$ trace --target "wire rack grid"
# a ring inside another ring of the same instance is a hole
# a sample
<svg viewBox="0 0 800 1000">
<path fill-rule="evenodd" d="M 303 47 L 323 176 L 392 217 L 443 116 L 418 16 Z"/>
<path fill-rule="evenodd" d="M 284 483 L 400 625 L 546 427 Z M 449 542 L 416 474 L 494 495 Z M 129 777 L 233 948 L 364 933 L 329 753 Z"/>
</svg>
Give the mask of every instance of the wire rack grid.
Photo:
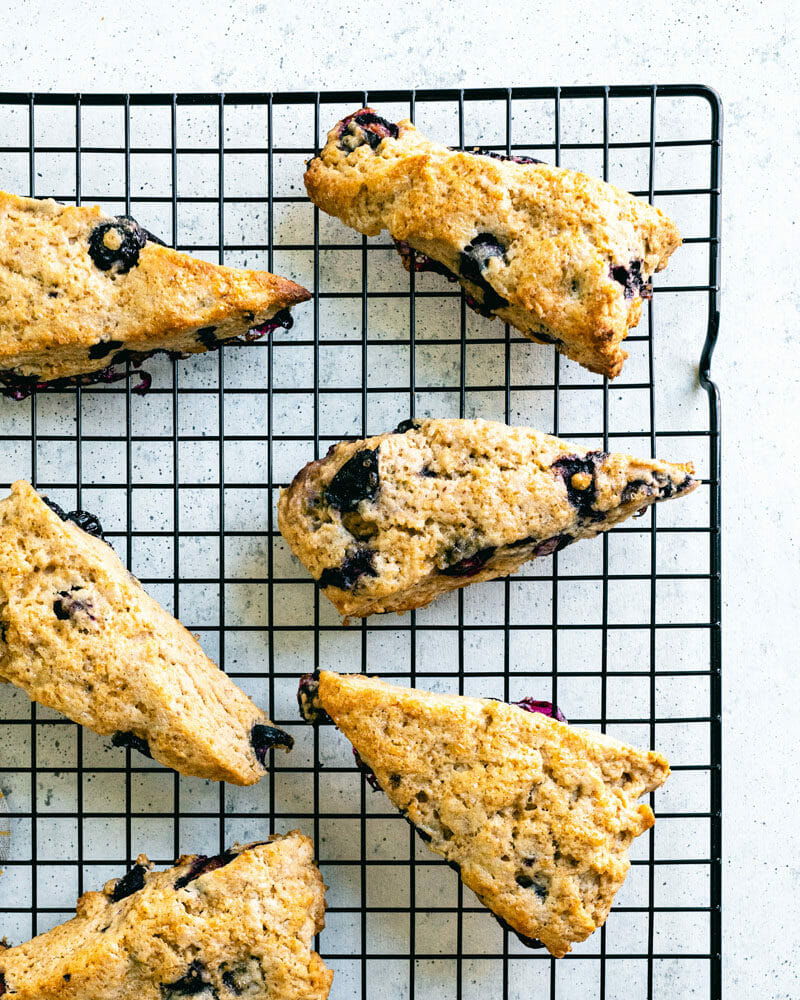
<svg viewBox="0 0 800 1000">
<path fill-rule="evenodd" d="M 10 855 L 0 882 L 0 933 L 18 942 L 71 916 L 76 895 L 117 875 L 141 851 L 163 865 L 185 852 L 213 853 L 229 843 L 299 826 L 314 838 L 330 907 L 318 948 L 335 971 L 334 998 L 623 998 L 720 995 L 720 598 L 719 401 L 708 371 L 718 326 L 721 107 L 715 94 L 700 85 L 479 90 L 179 95 L 8 95 L 0 96 L 0 188 L 128 213 L 173 245 L 215 262 L 272 269 L 313 289 L 313 302 L 296 309 L 295 326 L 259 342 L 177 362 L 152 359 L 153 389 L 139 397 L 128 383 L 41 394 L 23 403 L 0 401 L 0 479 L 27 478 L 63 506 L 98 512 L 112 544 L 147 588 L 197 634 L 208 653 L 297 740 L 291 756 L 276 755 L 272 776 L 247 790 L 180 777 L 35 705 L 8 684 L 0 688 L 0 786 L 10 813 Z M 374 672 L 429 689 L 508 698 L 529 695 L 556 700 L 571 721 L 668 753 L 674 774 L 653 800 L 657 827 L 633 846 L 631 871 L 606 926 L 558 963 L 510 937 L 353 768 L 348 746 L 334 729 L 301 726 L 294 707 L 298 674 L 317 666 Z M 500 580 L 462 590 L 407 616 L 380 616 L 346 628 L 290 555 L 276 530 L 275 500 L 297 469 L 343 437 L 379 433 L 411 415 L 489 417 L 532 426 L 607 449 L 696 462 L 704 485 L 690 497 Z M 601 176 L 658 204 L 678 221 L 685 238 L 628 341 L 630 359 L 613 385 L 468 309 L 460 292 L 437 275 L 405 274 L 387 238 L 365 239 L 315 210 L 304 196 L 302 168 L 340 116 L 369 102 L 388 118 L 412 117 L 425 132 L 449 144 L 518 152 Z"/>
</svg>

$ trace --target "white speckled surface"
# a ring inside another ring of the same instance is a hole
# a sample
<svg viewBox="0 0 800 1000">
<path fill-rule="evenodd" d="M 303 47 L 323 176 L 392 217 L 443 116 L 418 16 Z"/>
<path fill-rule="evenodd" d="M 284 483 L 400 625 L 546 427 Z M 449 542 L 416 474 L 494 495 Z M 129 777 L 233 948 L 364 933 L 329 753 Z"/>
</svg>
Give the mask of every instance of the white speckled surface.
<svg viewBox="0 0 800 1000">
<path fill-rule="evenodd" d="M 385 11 L 375 4 L 304 2 L 300 4 L 196 1 L 179 5 L 147 0 L 124 6 L 28 0 L 0 6 L 0 90 L 291 90 L 346 87 L 704 82 L 718 89 L 725 104 L 723 329 L 712 372 L 723 390 L 725 547 L 724 679 L 725 683 L 725 996 L 769 1000 L 800 997 L 800 975 L 793 959 L 795 927 L 800 917 L 800 868 L 793 829 L 796 824 L 800 685 L 795 638 L 798 476 L 794 443 L 798 391 L 798 305 L 793 270 L 800 199 L 798 128 L 800 120 L 800 26 L 797 6 L 785 1 L 701 5 L 689 0 L 645 8 L 619 4 L 570 3 L 398 2 Z"/>
</svg>

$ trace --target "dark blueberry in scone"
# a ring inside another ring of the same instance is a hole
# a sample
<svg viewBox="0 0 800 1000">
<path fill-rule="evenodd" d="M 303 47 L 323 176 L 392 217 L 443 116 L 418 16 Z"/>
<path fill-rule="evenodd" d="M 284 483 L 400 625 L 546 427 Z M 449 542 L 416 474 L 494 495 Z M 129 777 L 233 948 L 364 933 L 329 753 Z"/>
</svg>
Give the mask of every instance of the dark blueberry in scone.
<svg viewBox="0 0 800 1000">
<path fill-rule="evenodd" d="M 319 670 L 301 675 L 298 687 L 297 697 L 298 705 L 302 718 L 307 722 L 315 724 L 325 722 L 331 722 L 330 718 L 321 705 L 318 698 L 319 682 Z"/>
<path fill-rule="evenodd" d="M 15 401 L 25 400 L 37 392 L 56 392 L 99 384 L 110 384 L 128 378 L 127 372 L 118 372 L 112 365 L 97 371 L 55 379 L 41 380 L 34 376 L 20 376 L 9 370 L 0 371 L 0 383 L 4 388 L 0 391 L 0 395 Z M 143 395 L 151 388 L 152 376 L 146 372 L 138 372 L 139 383 L 130 389 L 134 394 Z"/>
<path fill-rule="evenodd" d="M 521 873 L 516 876 L 516 883 L 522 888 L 532 888 L 536 895 L 541 901 L 545 901 L 549 895 L 548 890 L 544 884 L 539 880 L 535 879 L 525 873 Z"/>
<path fill-rule="evenodd" d="M 394 239 L 394 244 L 407 270 L 418 272 L 429 272 L 441 274 L 453 283 L 458 280 L 457 276 L 444 265 L 421 252 L 413 249 L 408 242 Z"/>
<path fill-rule="evenodd" d="M 502 929 L 512 934 L 526 947 L 533 949 L 542 949 L 546 947 L 545 944 L 536 938 L 526 936 L 514 928 L 506 921 L 493 911 L 492 915 Z"/>
<path fill-rule="evenodd" d="M 89 235 L 89 254 L 98 268 L 104 271 L 114 270 L 117 274 L 125 274 L 138 264 L 140 252 L 149 240 L 164 246 L 163 242 L 141 227 L 134 219 L 124 216 L 117 216 L 115 221 L 102 223 L 96 226 Z"/>
<path fill-rule="evenodd" d="M 595 510 L 593 506 L 597 498 L 595 478 L 596 467 L 608 457 L 607 453 L 599 451 L 587 452 L 584 457 L 572 456 L 565 456 L 558 459 L 550 467 L 564 479 L 569 500 L 582 518 L 594 521 L 605 520 L 605 513 Z"/>
<path fill-rule="evenodd" d="M 103 538 L 104 532 L 101 524 L 98 518 L 89 512 L 81 510 L 67 512 L 59 505 L 45 496 L 40 497 L 46 505 L 63 521 L 71 521 L 87 533 L 96 537 Z"/>
<path fill-rule="evenodd" d="M 185 975 L 178 980 L 168 984 L 162 984 L 160 988 L 163 1000 L 172 1000 L 177 997 L 194 996 L 212 992 L 212 984 L 207 981 L 204 966 L 196 959 L 191 964 Z"/>
<path fill-rule="evenodd" d="M 566 722 L 566 718 L 559 708 L 550 701 L 542 700 L 537 700 L 530 697 L 526 697 L 517 701 L 511 701 L 509 703 L 529 712 L 542 714 L 548 717 L 556 719 L 557 721 Z"/>
<path fill-rule="evenodd" d="M 152 755 L 147 741 L 131 732 L 121 732 L 119 731 L 113 734 L 111 742 L 114 747 L 123 748 L 129 748 L 137 751 L 147 757 L 152 759 Z"/>
<path fill-rule="evenodd" d="M 399 133 L 397 125 L 388 121 L 375 113 L 370 109 L 365 109 L 342 120 L 340 131 L 340 148 L 349 153 L 367 143 L 375 151 L 383 140 L 390 137 L 396 139 Z"/>
<path fill-rule="evenodd" d="M 145 875 L 148 869 L 145 865 L 137 864 L 123 877 L 119 879 L 111 894 L 112 901 L 118 902 L 124 899 L 143 888 L 145 884 Z"/>
<path fill-rule="evenodd" d="M 378 449 L 361 449 L 338 470 L 326 489 L 325 498 L 330 505 L 344 513 L 355 511 L 362 500 L 374 500 L 379 490 Z"/>
<path fill-rule="evenodd" d="M 252 958 L 246 961 L 227 968 L 222 965 L 221 970 L 221 980 L 225 988 L 235 996 L 261 995 L 265 988 L 261 969 L 261 965 L 258 959 Z"/>
<path fill-rule="evenodd" d="M 480 233 L 464 249 L 460 255 L 460 272 L 462 276 L 480 288 L 483 294 L 482 304 L 485 309 L 490 311 L 502 308 L 508 305 L 508 301 L 497 293 L 484 276 L 490 260 L 495 257 L 507 265 L 506 248 L 491 233 Z"/>
<path fill-rule="evenodd" d="M 276 313 L 271 319 L 260 325 L 252 329 L 261 334 L 269 333 L 279 328 L 288 330 L 292 328 L 294 323 L 294 319 L 289 309 L 285 308 Z"/>
<path fill-rule="evenodd" d="M 106 357 L 113 351 L 117 350 L 123 346 L 123 342 L 115 340 L 103 340 L 91 346 L 88 353 L 90 359 L 101 359 Z"/>
<path fill-rule="evenodd" d="M 524 165 L 533 164 L 543 164 L 544 161 L 523 155 L 509 155 L 500 153 L 496 151 L 477 146 L 470 148 L 465 148 L 458 150 L 474 155 L 487 156 L 500 161 L 505 161 L 512 162 Z"/>
<path fill-rule="evenodd" d="M 359 754 L 357 750 L 353 747 L 353 754 L 356 766 L 363 775 L 365 779 L 373 791 L 380 791 L 381 788 L 377 778 L 372 769 L 368 767 Z"/>
<path fill-rule="evenodd" d="M 420 426 L 419 421 L 415 418 L 407 418 L 400 422 L 395 428 L 393 433 L 406 433 L 411 430 L 416 429 Z"/>
<path fill-rule="evenodd" d="M 93 604 L 91 598 L 85 595 L 89 592 L 84 587 L 74 586 L 68 591 L 59 591 L 53 605 L 54 614 L 60 621 L 79 621 L 84 618 L 90 621 L 96 621 Z M 74 595 L 79 592 L 84 592 L 83 599 Z"/>
<path fill-rule="evenodd" d="M 189 870 L 175 882 L 175 889 L 179 890 L 208 872 L 221 868 L 230 863 L 238 855 L 234 852 L 226 851 L 221 854 L 212 856 L 198 855 L 191 864 Z"/>
<path fill-rule="evenodd" d="M 490 546 L 482 549 L 467 558 L 463 558 L 441 570 L 444 575 L 463 577 L 468 577 L 476 575 L 492 557 L 496 551 L 496 547 Z"/>
<path fill-rule="evenodd" d="M 627 267 L 623 265 L 610 266 L 609 273 L 614 280 L 623 286 L 625 299 L 632 299 L 636 297 L 647 298 L 652 298 L 652 291 L 646 278 L 642 273 L 642 260 L 633 260 Z"/>
<path fill-rule="evenodd" d="M 530 335 L 540 342 L 557 346 L 564 344 L 560 339 L 553 336 L 547 333 L 537 330 Z"/>
<path fill-rule="evenodd" d="M 294 744 L 293 737 L 276 727 L 258 723 L 253 726 L 251 733 L 251 742 L 256 756 L 260 763 L 264 766 L 268 751 L 275 746 L 284 746 L 291 750 Z"/>
<path fill-rule="evenodd" d="M 549 554 L 553 551 L 560 538 L 569 538 L 569 536 L 563 536 L 559 535 L 550 539 L 540 540 L 535 536 L 527 536 L 508 543 L 508 548 L 520 548 L 536 545 L 534 552 L 536 556 Z M 566 540 L 563 544 L 569 544 Z"/>
<path fill-rule="evenodd" d="M 345 590 L 352 590 L 363 576 L 377 577 L 377 573 L 373 564 L 375 552 L 371 549 L 363 546 L 355 549 L 347 555 L 339 567 L 324 569 L 317 582 L 322 589 L 332 586 Z"/>
<path fill-rule="evenodd" d="M 204 346 L 209 349 L 212 349 L 217 346 L 219 342 L 215 336 L 215 334 L 217 327 L 212 325 L 199 328 L 196 333 L 197 339 Z"/>
<path fill-rule="evenodd" d="M 640 493 L 646 496 L 653 496 L 653 487 L 642 479 L 636 479 L 627 483 L 621 494 L 621 498 L 622 502 L 627 503 L 634 499 Z"/>
<path fill-rule="evenodd" d="M 99 538 L 103 538 L 104 532 L 101 524 L 98 518 L 89 512 L 80 510 L 68 513 L 68 519 L 74 523 L 85 532 Z"/>
<path fill-rule="evenodd" d="M 68 520 L 68 516 L 64 509 L 58 504 L 45 495 L 41 495 L 41 499 L 62 521 Z"/>
</svg>

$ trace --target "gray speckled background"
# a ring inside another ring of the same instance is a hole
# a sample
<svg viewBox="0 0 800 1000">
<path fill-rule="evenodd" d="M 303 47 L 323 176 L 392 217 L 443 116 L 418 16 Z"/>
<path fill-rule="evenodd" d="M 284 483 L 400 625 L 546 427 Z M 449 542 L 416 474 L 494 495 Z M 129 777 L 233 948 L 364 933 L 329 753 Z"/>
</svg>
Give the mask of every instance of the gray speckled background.
<svg viewBox="0 0 800 1000">
<path fill-rule="evenodd" d="M 339 3 L 192 2 L 181 6 L 146 0 L 126 6 L 32 1 L 0 5 L 0 90 L 286 90 L 349 87 L 700 82 L 715 86 L 725 103 L 723 327 L 713 372 L 723 391 L 725 544 L 724 682 L 725 686 L 725 979 L 728 997 L 773 999 L 800 997 L 800 975 L 792 958 L 800 907 L 800 866 L 793 832 L 796 822 L 800 687 L 795 636 L 798 475 L 793 443 L 798 392 L 798 302 L 793 271 L 799 198 L 800 42 L 797 6 L 787 2 L 707 4 L 678 0 L 653 8 L 623 4 L 512 2 L 399 2 L 384 11 L 376 4 Z M 62 889 L 67 907 L 72 888 Z M 691 995 L 687 985 L 675 995 Z"/>
</svg>

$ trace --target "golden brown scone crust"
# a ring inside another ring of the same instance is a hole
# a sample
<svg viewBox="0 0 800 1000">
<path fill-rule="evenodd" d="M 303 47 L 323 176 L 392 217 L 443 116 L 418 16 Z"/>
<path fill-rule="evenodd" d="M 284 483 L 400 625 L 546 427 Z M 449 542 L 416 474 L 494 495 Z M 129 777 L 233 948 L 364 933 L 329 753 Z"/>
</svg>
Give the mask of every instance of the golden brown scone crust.
<svg viewBox="0 0 800 1000">
<path fill-rule="evenodd" d="M 98 268 L 89 252 L 89 238 L 97 225 L 116 221 L 95 207 L 67 207 L 50 199 L 36 200 L 0 192 L 0 371 L 49 380 L 105 369 L 119 350 L 143 352 L 159 349 L 187 353 L 206 352 L 210 343 L 236 337 L 266 322 L 281 310 L 311 298 L 307 290 L 289 280 L 261 271 L 236 269 L 215 265 L 148 241 L 140 251 L 137 264 L 126 273 Z M 201 340 L 196 336 L 201 329 L 207 331 Z"/>
<path fill-rule="evenodd" d="M 447 591 L 511 573 L 536 556 L 547 555 L 571 541 L 594 537 L 654 502 L 686 494 L 696 487 L 691 462 L 683 465 L 596 452 L 531 429 L 478 419 L 419 419 L 409 430 L 334 445 L 325 457 L 304 466 L 278 500 L 278 525 L 289 545 L 343 616 L 420 608 Z M 379 487 L 350 511 L 342 511 L 330 500 L 332 480 L 348 462 L 359 462 L 363 452 L 374 452 Z"/>
<path fill-rule="evenodd" d="M 238 847 L 217 859 L 223 864 L 175 888 L 203 859 L 185 855 L 174 868 L 155 873 L 143 855 L 138 860 L 141 887 L 115 902 L 115 890 L 124 891 L 117 880 L 109 881 L 102 892 L 87 892 L 78 900 L 77 917 L 19 946 L 0 951 L 0 997 L 16 1000 L 171 1000 L 190 995 L 212 996 L 224 1000 L 244 995 L 253 1000 L 326 1000 L 333 977 L 312 947 L 312 938 L 324 927 L 325 887 L 313 859 L 312 842 L 297 831 L 262 844 Z"/>
<path fill-rule="evenodd" d="M 651 827 L 655 819 L 649 806 L 636 800 L 662 785 L 669 773 L 668 762 L 657 752 L 637 750 L 600 734 L 574 728 L 549 717 L 494 700 L 436 694 L 394 686 L 366 676 L 320 672 L 318 701 L 352 744 L 390 799 L 423 834 L 431 849 L 459 867 L 463 882 L 497 915 L 522 936 L 539 940 L 559 958 L 605 922 L 614 898 L 629 870 L 628 850 L 634 838 Z"/>
<path fill-rule="evenodd" d="M 607 183 L 575 171 L 543 164 L 524 164 L 451 149 L 423 137 L 408 119 L 397 122 L 397 138 L 390 134 L 377 141 L 386 128 L 359 129 L 352 119 L 375 112 L 362 108 L 334 126 L 320 155 L 310 161 L 305 177 L 308 194 L 317 206 L 370 237 L 384 231 L 447 268 L 478 303 L 485 303 L 485 290 L 463 275 L 462 254 L 480 234 L 490 235 L 505 251 L 505 256 L 491 256 L 481 276 L 506 303 L 492 312 L 534 340 L 543 340 L 591 371 L 617 377 L 628 354 L 620 347 L 630 328 L 638 323 L 641 312 L 640 286 L 646 295 L 650 276 L 663 268 L 682 240 L 674 223 L 656 208 Z M 624 273 L 615 280 L 612 268 L 638 269 L 626 296 Z"/>
<path fill-rule="evenodd" d="M 154 759 L 182 773 L 244 785 L 255 783 L 266 773 L 250 742 L 254 725 L 272 726 L 268 718 L 205 654 L 194 637 L 142 589 L 109 545 L 55 514 L 27 482 L 14 483 L 11 495 L 0 502 L 0 678 L 23 688 L 30 697 L 102 735 L 120 732 L 145 740 Z"/>
</svg>

